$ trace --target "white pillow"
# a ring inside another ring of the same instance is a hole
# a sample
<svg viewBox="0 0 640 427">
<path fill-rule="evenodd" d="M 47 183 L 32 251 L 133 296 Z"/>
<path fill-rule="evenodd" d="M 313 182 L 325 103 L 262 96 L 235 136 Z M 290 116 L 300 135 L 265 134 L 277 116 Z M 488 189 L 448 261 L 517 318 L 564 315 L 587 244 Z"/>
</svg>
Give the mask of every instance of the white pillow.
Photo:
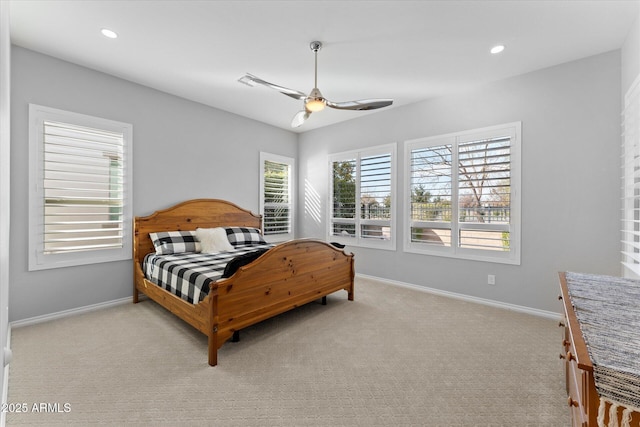
<svg viewBox="0 0 640 427">
<path fill-rule="evenodd" d="M 201 228 L 196 228 L 196 238 L 200 243 L 202 253 L 216 253 L 224 251 L 229 251 L 234 249 L 232 245 L 229 242 L 225 229 L 221 227 L 210 228 L 209 229 Z"/>
</svg>

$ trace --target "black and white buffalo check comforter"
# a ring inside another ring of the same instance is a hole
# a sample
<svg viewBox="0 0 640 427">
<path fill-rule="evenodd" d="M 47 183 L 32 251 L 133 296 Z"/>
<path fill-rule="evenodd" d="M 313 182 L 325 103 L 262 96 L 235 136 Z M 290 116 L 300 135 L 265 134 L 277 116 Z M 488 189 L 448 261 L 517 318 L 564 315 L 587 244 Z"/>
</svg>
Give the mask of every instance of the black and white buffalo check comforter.
<svg viewBox="0 0 640 427">
<path fill-rule="evenodd" d="M 191 303 L 196 304 L 204 299 L 209 291 L 209 284 L 221 278 L 228 262 L 237 256 L 245 254 L 261 249 L 268 249 L 274 246 L 270 244 L 255 244 L 253 245 L 236 246 L 234 250 L 214 254 L 194 253 L 185 253 L 166 255 L 149 254 L 145 257 L 143 265 L 144 274 L 147 279 L 157 284 L 166 290 Z"/>
</svg>

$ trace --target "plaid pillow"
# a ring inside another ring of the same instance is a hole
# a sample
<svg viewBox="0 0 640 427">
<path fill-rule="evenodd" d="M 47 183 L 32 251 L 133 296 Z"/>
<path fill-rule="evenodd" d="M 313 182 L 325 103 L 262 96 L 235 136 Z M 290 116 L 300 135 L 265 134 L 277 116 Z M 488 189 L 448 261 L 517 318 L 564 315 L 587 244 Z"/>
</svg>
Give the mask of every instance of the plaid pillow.
<svg viewBox="0 0 640 427">
<path fill-rule="evenodd" d="M 229 242 L 235 247 L 236 246 L 252 244 L 262 244 L 266 243 L 259 229 L 246 227 L 225 227 L 225 228 Z"/>
<path fill-rule="evenodd" d="M 188 252 L 201 252 L 200 244 L 196 239 L 195 231 L 171 231 L 167 232 L 148 233 L 151 239 L 158 255 L 164 255 Z"/>
</svg>

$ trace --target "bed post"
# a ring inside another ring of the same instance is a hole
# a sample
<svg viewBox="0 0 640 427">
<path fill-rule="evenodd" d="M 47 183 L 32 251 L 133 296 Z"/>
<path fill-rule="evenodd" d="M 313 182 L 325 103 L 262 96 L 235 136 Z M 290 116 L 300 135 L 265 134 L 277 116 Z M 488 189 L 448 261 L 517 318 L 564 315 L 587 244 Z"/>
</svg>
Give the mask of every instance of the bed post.
<svg viewBox="0 0 640 427">
<path fill-rule="evenodd" d="M 211 289 L 209 294 L 210 302 L 210 310 L 209 317 L 211 320 L 208 337 L 208 362 L 210 366 L 217 366 L 218 334 L 218 291 L 217 286 L 215 288 Z"/>
<path fill-rule="evenodd" d="M 139 302 L 139 295 L 137 287 L 137 281 L 136 274 L 134 271 L 133 290 L 133 303 L 136 304 Z"/>
<path fill-rule="evenodd" d="M 355 285 L 354 287 L 355 274 L 354 261 L 353 254 L 351 254 L 350 266 L 351 270 L 351 275 L 350 279 L 351 281 L 349 289 L 347 289 L 348 295 L 348 300 L 350 301 L 354 301 L 354 295 Z"/>
<path fill-rule="evenodd" d="M 133 225 L 134 232 L 133 237 L 133 258 L 134 262 L 133 275 L 133 303 L 136 304 L 139 302 L 139 295 L 137 287 L 138 277 L 137 279 L 138 273 L 136 267 L 139 265 L 137 243 L 138 239 L 138 234 L 137 223 L 136 218 L 134 218 Z"/>
</svg>

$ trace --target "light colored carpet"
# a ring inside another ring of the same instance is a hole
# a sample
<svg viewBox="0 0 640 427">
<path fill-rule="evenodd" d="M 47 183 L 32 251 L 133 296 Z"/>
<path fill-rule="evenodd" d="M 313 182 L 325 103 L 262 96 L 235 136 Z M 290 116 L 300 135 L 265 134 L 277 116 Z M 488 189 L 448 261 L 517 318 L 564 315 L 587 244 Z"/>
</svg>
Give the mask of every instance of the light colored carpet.
<svg viewBox="0 0 640 427">
<path fill-rule="evenodd" d="M 559 358 L 561 334 L 556 321 L 442 297 L 364 279 L 356 279 L 356 301 L 348 302 L 344 291 L 329 296 L 327 307 L 315 302 L 242 331 L 240 343 L 227 342 L 219 351 L 218 367 L 208 367 L 206 338 L 152 301 L 124 305 L 12 330 L 14 359 L 10 366 L 8 403 L 27 403 L 28 413 L 7 413 L 7 425 L 84 425 L 321 426 L 455 426 L 564 427 L 569 425 L 563 370 Z M 32 412 L 34 403 L 58 403 L 58 412 Z"/>
</svg>

